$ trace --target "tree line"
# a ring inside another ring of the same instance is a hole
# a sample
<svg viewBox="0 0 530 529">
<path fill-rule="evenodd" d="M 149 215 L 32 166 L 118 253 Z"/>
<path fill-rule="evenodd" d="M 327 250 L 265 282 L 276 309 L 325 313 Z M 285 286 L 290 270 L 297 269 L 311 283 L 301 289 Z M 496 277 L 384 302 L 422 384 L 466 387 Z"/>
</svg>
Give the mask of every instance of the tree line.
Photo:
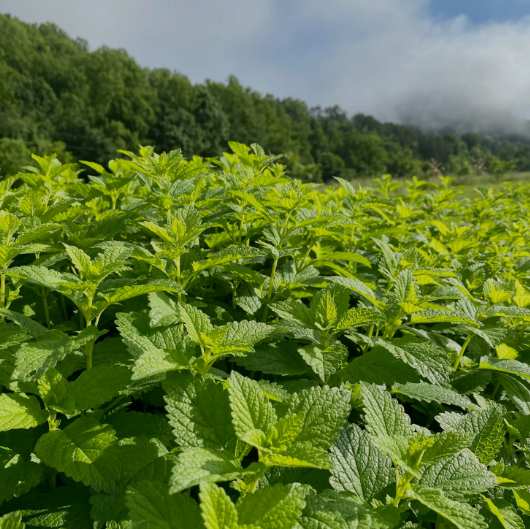
<svg viewBox="0 0 530 529">
<path fill-rule="evenodd" d="M 0 174 L 11 174 L 30 161 L 32 153 L 43 154 L 55 151 L 64 162 L 86 158 L 103 164 L 115 157 L 118 149 L 136 150 L 138 145 L 153 145 L 158 152 L 180 148 L 187 157 L 196 154 L 205 157 L 221 156 L 229 140 L 250 144 L 256 141 L 268 151 L 286 153 L 283 162 L 294 176 L 310 181 L 326 181 L 337 175 L 349 179 L 389 173 L 397 177 L 433 173 L 460 174 L 530 170 L 530 141 L 522 138 L 498 138 L 470 133 L 462 135 L 425 133 L 408 126 L 380 122 L 370 116 L 359 114 L 352 117 L 337 106 L 329 108 L 310 108 L 303 102 L 294 98 L 279 99 L 242 86 L 234 76 L 224 83 L 208 81 L 194 85 L 185 75 L 165 69 L 143 69 L 123 50 L 103 47 L 91 52 L 86 41 L 72 38 L 54 24 L 28 24 L 8 15 L 0 15 Z"/>
</svg>

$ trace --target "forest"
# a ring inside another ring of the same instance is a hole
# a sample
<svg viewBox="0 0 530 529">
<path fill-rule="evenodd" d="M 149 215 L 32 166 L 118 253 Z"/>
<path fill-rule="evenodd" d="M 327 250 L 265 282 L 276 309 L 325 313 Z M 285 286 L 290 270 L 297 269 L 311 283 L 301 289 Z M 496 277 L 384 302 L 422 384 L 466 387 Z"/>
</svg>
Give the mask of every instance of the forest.
<svg viewBox="0 0 530 529">
<path fill-rule="evenodd" d="M 487 136 L 469 133 L 460 136 L 451 132 L 425 133 L 408 126 L 380 122 L 366 114 L 351 116 L 339 107 L 312 108 L 296 98 L 279 99 L 242 86 L 234 76 L 223 82 L 206 81 L 195 85 L 183 74 L 165 69 L 144 69 L 123 50 L 104 47 L 91 52 L 86 41 L 72 38 L 54 24 L 35 25 L 22 22 L 8 15 L 0 15 L 0 174 L 14 174 L 20 167 L 31 163 L 31 154 L 44 155 L 54 151 L 64 163 L 85 158 L 104 164 L 116 156 L 116 150 L 136 150 L 139 145 L 152 145 L 158 153 L 180 148 L 185 156 L 197 155 L 205 158 L 219 156 L 229 140 L 249 144 L 255 142 L 263 146 L 266 152 L 284 152 L 283 162 L 292 176 L 311 182 L 329 181 L 335 176 L 347 179 L 377 176 L 387 173 L 397 177 L 447 174 L 461 175 L 530 170 L 530 139 Z"/>
</svg>

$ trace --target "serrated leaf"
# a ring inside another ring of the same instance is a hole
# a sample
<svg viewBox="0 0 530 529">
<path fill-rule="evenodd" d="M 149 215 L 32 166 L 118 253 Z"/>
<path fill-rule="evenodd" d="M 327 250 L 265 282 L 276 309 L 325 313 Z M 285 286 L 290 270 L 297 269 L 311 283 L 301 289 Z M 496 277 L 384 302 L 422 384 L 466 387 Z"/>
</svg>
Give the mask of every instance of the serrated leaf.
<svg viewBox="0 0 530 529">
<path fill-rule="evenodd" d="M 264 394 L 262 390 L 256 382 L 241 375 L 237 372 L 233 371 L 229 380 L 229 386 L 230 406 L 232 413 L 232 418 L 235 431 L 239 438 L 243 439 L 248 432 L 255 430 L 260 430 L 265 432 L 271 428 L 278 418 L 269 400 Z"/>
<path fill-rule="evenodd" d="M 60 331 L 48 331 L 31 343 L 26 343 L 17 351 L 16 356 L 15 376 L 22 381 L 36 381 L 45 373 L 47 369 L 55 367 L 57 363 L 64 359 L 66 355 L 79 348 L 79 344 Z"/>
<path fill-rule="evenodd" d="M 348 424 L 341 431 L 337 440 L 331 450 L 330 458 L 332 463 L 330 483 L 335 490 L 340 491 L 350 492 L 365 500 L 369 501 L 378 493 L 395 480 L 391 459 L 376 448 L 367 432 L 360 429 L 356 424 Z"/>
<path fill-rule="evenodd" d="M 450 428 L 456 430 L 474 434 L 474 439 L 470 446 L 470 450 L 474 452 L 482 463 L 486 464 L 491 462 L 496 456 L 505 436 L 504 425 L 504 413 L 502 408 L 497 405 L 493 405 L 489 408 L 481 411 L 473 411 L 464 416 Z"/>
<path fill-rule="evenodd" d="M 151 324 L 153 327 L 171 325 L 179 321 L 178 303 L 162 292 L 153 292 L 148 295 L 149 301 Z"/>
<path fill-rule="evenodd" d="M 385 303 L 376 298 L 376 294 L 368 287 L 361 281 L 356 279 L 351 278 L 339 277 L 328 277 L 327 280 L 345 287 L 348 288 L 370 302 L 376 307 L 380 309 L 385 309 Z"/>
<path fill-rule="evenodd" d="M 298 348 L 297 344 L 290 342 L 283 341 L 281 342 L 260 344 L 256 349 L 256 353 L 240 357 L 235 358 L 237 365 L 245 367 L 248 371 L 260 371 L 266 374 L 271 374 L 287 376 L 302 375 L 308 371 L 308 365 L 304 361 L 298 352 Z"/>
<path fill-rule="evenodd" d="M 69 383 L 67 391 L 67 397 L 71 397 L 75 402 L 76 407 L 79 411 L 98 407 L 107 402 L 117 395 L 127 387 L 131 379 L 131 373 L 128 367 L 116 365 L 109 365 L 101 364 L 83 372 L 74 382 Z"/>
<path fill-rule="evenodd" d="M 323 382 L 327 382 L 332 374 L 334 374 L 342 365 L 348 357 L 348 350 L 342 343 L 335 343 L 325 348 L 312 344 L 307 345 L 298 349 L 299 354 L 311 368 L 320 378 Z"/>
<path fill-rule="evenodd" d="M 230 481 L 243 478 L 247 474 L 251 475 L 256 472 L 257 468 L 249 468 L 244 470 L 237 458 L 229 453 L 225 451 L 201 448 L 187 448 L 180 452 L 173 467 L 171 477 L 169 482 L 170 486 L 170 494 L 174 494 L 193 486 L 205 483 L 211 483 L 223 481 Z"/>
<path fill-rule="evenodd" d="M 126 494 L 126 501 L 130 518 L 132 523 L 128 527 L 132 529 L 139 529 L 145 527 L 160 529 L 184 529 L 204 527 L 201 517 L 199 507 L 195 501 L 188 496 L 180 494 L 170 495 L 166 486 L 159 482 L 142 481 L 128 487 Z"/>
<path fill-rule="evenodd" d="M 350 393 L 343 388 L 316 387 L 300 391 L 286 398 L 276 408 L 279 418 L 301 414 L 303 418 L 303 425 L 296 439 L 296 443 L 306 443 L 311 446 L 323 450 L 328 450 L 333 444 L 350 411 Z"/>
<path fill-rule="evenodd" d="M 191 341 L 177 326 L 159 327 L 152 329 L 148 327 L 144 319 L 128 314 L 118 314 L 118 328 L 129 351 L 134 358 L 134 364 L 132 368 L 132 380 L 139 380 L 162 374 L 170 371 L 189 368 L 195 356 L 195 347 Z"/>
<path fill-rule="evenodd" d="M 525 524 L 518 514 L 514 506 L 505 499 L 492 499 L 483 497 L 484 503 L 490 512 L 495 515 L 505 529 L 525 529 Z"/>
<path fill-rule="evenodd" d="M 239 525 L 244 527 L 246 525 L 262 529 L 286 529 L 293 528 L 301 515 L 305 503 L 304 498 L 306 494 L 306 489 L 298 484 L 288 485 L 277 484 L 259 490 L 252 494 L 248 494 L 237 502 L 236 507 Z"/>
<path fill-rule="evenodd" d="M 432 465 L 441 461 L 444 461 L 471 445 L 474 438 L 474 434 L 457 431 L 445 431 L 432 436 L 433 443 L 424 450 L 422 459 L 421 461 L 422 465 Z"/>
<path fill-rule="evenodd" d="M 419 375 L 427 379 L 433 384 L 437 384 L 442 385 L 448 382 L 451 371 L 450 361 L 446 351 L 442 348 L 430 342 L 406 337 L 392 340 L 392 342 L 378 338 L 375 343 L 415 369 Z"/>
<path fill-rule="evenodd" d="M 17 512 L 13 512 L 0 517 L 0 529 L 26 529 L 26 524 L 22 522 L 22 513 L 18 511 Z"/>
<path fill-rule="evenodd" d="M 419 382 L 420 378 L 415 370 L 400 359 L 396 357 L 383 348 L 376 348 L 354 359 L 344 368 L 334 376 L 351 383 L 365 382 L 381 385 L 392 385 L 396 383 Z"/>
<path fill-rule="evenodd" d="M 190 337 L 195 343 L 202 344 L 203 342 L 202 334 L 208 335 L 212 329 L 212 325 L 208 316 L 194 306 L 182 304 L 179 304 L 178 308 L 180 321 L 183 321 L 186 326 L 186 329 Z"/>
<path fill-rule="evenodd" d="M 482 357 L 480 363 L 479 368 L 506 373 L 518 376 L 530 381 L 530 366 L 516 360 L 491 358 L 489 357 Z"/>
<path fill-rule="evenodd" d="M 239 529 L 237 510 L 234 505 L 223 489 L 218 487 L 212 483 L 206 483 L 201 486 L 199 497 L 201 501 L 200 506 L 203 521 L 206 529 Z"/>
<path fill-rule="evenodd" d="M 455 405 L 464 409 L 473 409 L 477 407 L 468 397 L 461 395 L 455 391 L 430 384 L 423 382 L 417 383 L 395 384 L 392 390 L 393 393 L 402 394 L 410 398 L 430 403 L 435 402 L 439 404 Z"/>
<path fill-rule="evenodd" d="M 0 503 L 21 495 L 27 492 L 33 487 L 39 484 L 42 479 L 43 474 L 42 467 L 38 464 L 28 459 L 8 448 L 0 447 Z"/>
<path fill-rule="evenodd" d="M 466 449 L 447 459 L 440 461 L 430 466 L 424 468 L 420 470 L 420 475 L 416 483 L 421 487 L 441 490 L 448 496 L 456 500 L 484 492 L 497 486 L 497 479 L 495 475 L 487 470 L 486 466 L 480 463 L 477 457 L 470 451 Z"/>
<path fill-rule="evenodd" d="M 46 464 L 64 473 L 75 481 L 82 482 L 98 491 L 103 490 L 111 492 L 115 482 L 120 479 L 121 469 L 117 449 L 118 441 L 114 434 L 114 430 L 109 425 L 100 425 L 95 419 L 88 417 L 83 417 L 76 420 L 63 430 L 54 430 L 42 436 L 39 440 L 35 448 L 37 456 Z"/>
<path fill-rule="evenodd" d="M 234 454 L 237 439 L 232 422 L 232 418 L 228 392 L 219 384 L 210 379 L 205 380 L 188 372 L 173 372 L 168 375 L 163 385 L 166 392 L 166 408 L 176 441 L 180 446 L 201 448 L 224 449 Z"/>
<path fill-rule="evenodd" d="M 158 439 L 167 446 L 173 445 L 173 436 L 171 428 L 164 414 L 159 414 L 143 413 L 132 411 L 114 413 L 104 420 L 115 430 L 117 438 L 130 438 L 144 436 Z"/>
<path fill-rule="evenodd" d="M 463 314 L 457 314 L 451 313 L 441 310 L 429 310 L 413 315 L 409 323 L 414 324 L 439 323 L 468 323 L 466 324 L 481 326 L 480 322 L 469 317 Z"/>
<path fill-rule="evenodd" d="M 365 383 L 361 383 L 361 393 L 365 414 L 365 420 L 367 424 L 367 429 L 372 436 L 376 437 L 380 436 L 389 437 L 397 436 L 407 438 L 412 436 L 412 429 L 410 419 L 396 399 L 393 399 L 390 394 L 376 386 Z"/>
<path fill-rule="evenodd" d="M 465 503 L 461 503 L 453 500 L 444 495 L 441 490 L 418 487 L 413 490 L 408 490 L 407 493 L 410 498 L 418 501 L 452 523 L 459 529 L 487 529 L 488 525 L 484 519 L 476 509 Z"/>
<path fill-rule="evenodd" d="M 16 429 L 25 429 L 32 428 L 46 422 L 48 415 L 46 411 L 42 409 L 39 402 L 36 397 L 27 395 L 22 393 L 5 393 L 0 395 L 0 432 Z"/>
<path fill-rule="evenodd" d="M 17 324 L 34 337 L 37 338 L 41 336 L 48 331 L 47 329 L 36 321 L 22 314 L 5 309 L 0 309 L 0 315 L 5 317 Z"/>
</svg>

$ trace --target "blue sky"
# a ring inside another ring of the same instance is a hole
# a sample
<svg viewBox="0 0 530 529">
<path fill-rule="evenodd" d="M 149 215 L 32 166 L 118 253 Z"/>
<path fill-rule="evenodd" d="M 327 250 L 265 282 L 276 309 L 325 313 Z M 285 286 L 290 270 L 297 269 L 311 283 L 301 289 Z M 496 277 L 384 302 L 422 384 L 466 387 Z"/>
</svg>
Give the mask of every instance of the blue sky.
<svg viewBox="0 0 530 529">
<path fill-rule="evenodd" d="M 0 0 L 0 13 L 10 13 L 27 22 L 54 22 L 72 36 L 86 39 L 93 50 L 103 45 L 125 49 L 143 66 L 168 68 L 188 75 L 193 82 L 201 82 L 207 78 L 223 82 L 233 73 L 245 85 L 263 93 L 302 99 L 310 105 L 330 106 L 337 104 L 351 113 L 363 112 L 381 119 L 418 124 L 426 128 L 458 123 L 464 128 L 504 127 L 508 130 L 517 130 L 519 118 L 530 118 L 530 0 L 124 0 Z"/>
<path fill-rule="evenodd" d="M 530 1 L 526 0 L 431 0 L 430 11 L 436 16 L 447 18 L 451 18 L 463 14 L 467 16 L 471 22 L 478 24 L 493 20 L 502 22 L 518 20 L 526 16 L 530 16 Z"/>
</svg>

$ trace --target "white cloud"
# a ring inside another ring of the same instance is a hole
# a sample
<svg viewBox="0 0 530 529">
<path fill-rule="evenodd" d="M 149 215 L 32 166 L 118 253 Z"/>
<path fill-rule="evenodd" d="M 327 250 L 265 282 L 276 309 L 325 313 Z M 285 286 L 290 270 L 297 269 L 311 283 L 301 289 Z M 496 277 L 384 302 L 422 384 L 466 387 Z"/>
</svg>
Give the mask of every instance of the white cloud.
<svg viewBox="0 0 530 529">
<path fill-rule="evenodd" d="M 427 0 L 137 0 L 0 0 L 0 10 L 33 22 L 52 20 L 73 36 L 83 36 L 94 48 L 103 44 L 126 49 L 144 66 L 175 68 L 197 82 L 207 78 L 223 81 L 232 73 L 254 89 L 284 97 L 291 96 L 324 106 L 337 104 L 351 112 L 365 112 L 381 119 L 410 121 L 429 127 L 459 123 L 465 128 L 474 125 L 486 128 L 501 125 L 511 128 L 518 126 L 516 117 L 530 118 L 530 18 L 514 22 L 491 22 L 474 26 L 463 16 L 444 21 L 429 15 Z"/>
</svg>

